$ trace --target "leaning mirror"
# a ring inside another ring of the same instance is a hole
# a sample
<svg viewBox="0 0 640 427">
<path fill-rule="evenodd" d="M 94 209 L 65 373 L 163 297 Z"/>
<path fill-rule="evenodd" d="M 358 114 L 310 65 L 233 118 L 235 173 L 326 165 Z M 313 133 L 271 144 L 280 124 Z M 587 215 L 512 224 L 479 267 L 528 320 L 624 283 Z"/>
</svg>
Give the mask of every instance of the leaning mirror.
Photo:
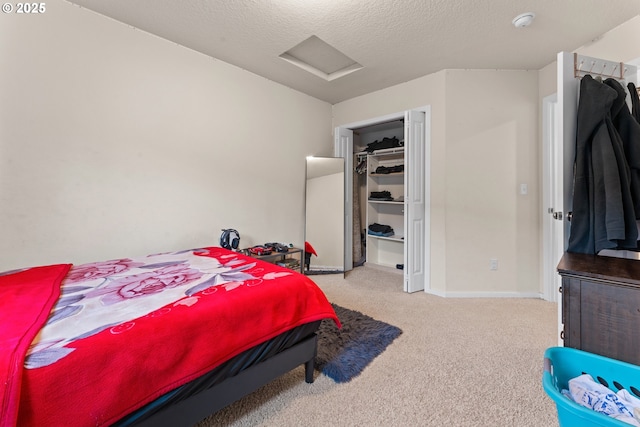
<svg viewBox="0 0 640 427">
<path fill-rule="evenodd" d="M 316 253 L 307 258 L 308 263 L 305 267 L 305 271 L 309 274 L 334 273 L 344 273 L 344 159 L 340 158 L 318 157 L 308 157 L 306 165 L 306 197 L 305 240 Z"/>
</svg>

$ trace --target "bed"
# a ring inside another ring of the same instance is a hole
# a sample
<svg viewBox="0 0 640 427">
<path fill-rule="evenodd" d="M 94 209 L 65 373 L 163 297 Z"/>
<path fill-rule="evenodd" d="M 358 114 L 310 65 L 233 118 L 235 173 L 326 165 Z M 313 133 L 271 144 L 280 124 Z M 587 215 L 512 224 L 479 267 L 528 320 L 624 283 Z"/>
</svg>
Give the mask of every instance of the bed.
<svg viewBox="0 0 640 427">
<path fill-rule="evenodd" d="M 0 425 L 81 427 L 110 425 L 189 426 L 290 370 L 304 364 L 306 382 L 313 382 L 313 364 L 317 342 L 315 332 L 323 319 L 332 319 L 339 327 L 339 321 L 322 291 L 308 278 L 302 274 L 219 247 L 209 247 L 80 265 L 60 264 L 0 273 L 0 309 L 3 319 L 0 325 L 0 374 L 5 385 L 1 399 Z"/>
</svg>

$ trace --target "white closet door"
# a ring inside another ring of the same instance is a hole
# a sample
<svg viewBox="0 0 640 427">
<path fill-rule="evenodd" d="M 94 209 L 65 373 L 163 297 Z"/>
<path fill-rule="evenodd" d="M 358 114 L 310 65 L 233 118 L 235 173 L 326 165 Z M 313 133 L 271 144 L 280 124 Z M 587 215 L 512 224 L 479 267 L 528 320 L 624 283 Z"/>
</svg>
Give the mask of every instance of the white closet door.
<svg viewBox="0 0 640 427">
<path fill-rule="evenodd" d="M 406 111 L 405 116 L 405 130 L 404 134 L 405 158 L 405 213 L 404 285 L 404 291 L 413 292 L 424 290 L 426 275 L 426 244 L 427 240 L 426 205 L 425 175 L 426 171 L 426 116 L 424 112 L 416 111 Z"/>
<path fill-rule="evenodd" d="M 335 132 L 334 156 L 344 158 L 345 171 L 344 208 L 344 215 L 345 219 L 344 226 L 344 272 L 349 271 L 353 269 L 353 178 L 353 131 L 350 129 L 338 127 Z"/>
</svg>

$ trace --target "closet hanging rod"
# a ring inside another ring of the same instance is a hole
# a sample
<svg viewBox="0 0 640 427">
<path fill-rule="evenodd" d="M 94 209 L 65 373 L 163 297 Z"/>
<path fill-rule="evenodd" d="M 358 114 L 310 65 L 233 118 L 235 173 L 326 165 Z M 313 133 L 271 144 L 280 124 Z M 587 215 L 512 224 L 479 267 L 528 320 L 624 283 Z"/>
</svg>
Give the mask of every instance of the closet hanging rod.
<svg viewBox="0 0 640 427">
<path fill-rule="evenodd" d="M 574 53 L 574 78 L 580 78 L 588 74 L 605 77 L 611 77 L 616 79 L 623 80 L 628 70 L 627 66 L 621 62 L 614 62 L 585 56 Z"/>
</svg>

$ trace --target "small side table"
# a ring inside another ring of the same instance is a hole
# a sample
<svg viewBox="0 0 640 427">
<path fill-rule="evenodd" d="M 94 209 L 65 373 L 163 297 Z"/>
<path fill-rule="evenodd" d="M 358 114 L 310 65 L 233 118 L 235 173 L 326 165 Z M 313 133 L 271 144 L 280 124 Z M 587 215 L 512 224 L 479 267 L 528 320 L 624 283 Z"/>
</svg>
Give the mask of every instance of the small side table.
<svg viewBox="0 0 640 427">
<path fill-rule="evenodd" d="M 295 255 L 299 261 L 298 265 L 295 266 L 295 270 L 299 270 L 300 274 L 304 274 L 304 254 L 303 249 L 294 247 L 290 247 L 287 252 L 278 252 L 274 251 L 270 254 L 266 255 L 256 255 L 249 252 L 248 248 L 242 249 L 240 252 L 251 257 L 269 262 L 276 264 L 287 259 L 292 259 Z"/>
</svg>

